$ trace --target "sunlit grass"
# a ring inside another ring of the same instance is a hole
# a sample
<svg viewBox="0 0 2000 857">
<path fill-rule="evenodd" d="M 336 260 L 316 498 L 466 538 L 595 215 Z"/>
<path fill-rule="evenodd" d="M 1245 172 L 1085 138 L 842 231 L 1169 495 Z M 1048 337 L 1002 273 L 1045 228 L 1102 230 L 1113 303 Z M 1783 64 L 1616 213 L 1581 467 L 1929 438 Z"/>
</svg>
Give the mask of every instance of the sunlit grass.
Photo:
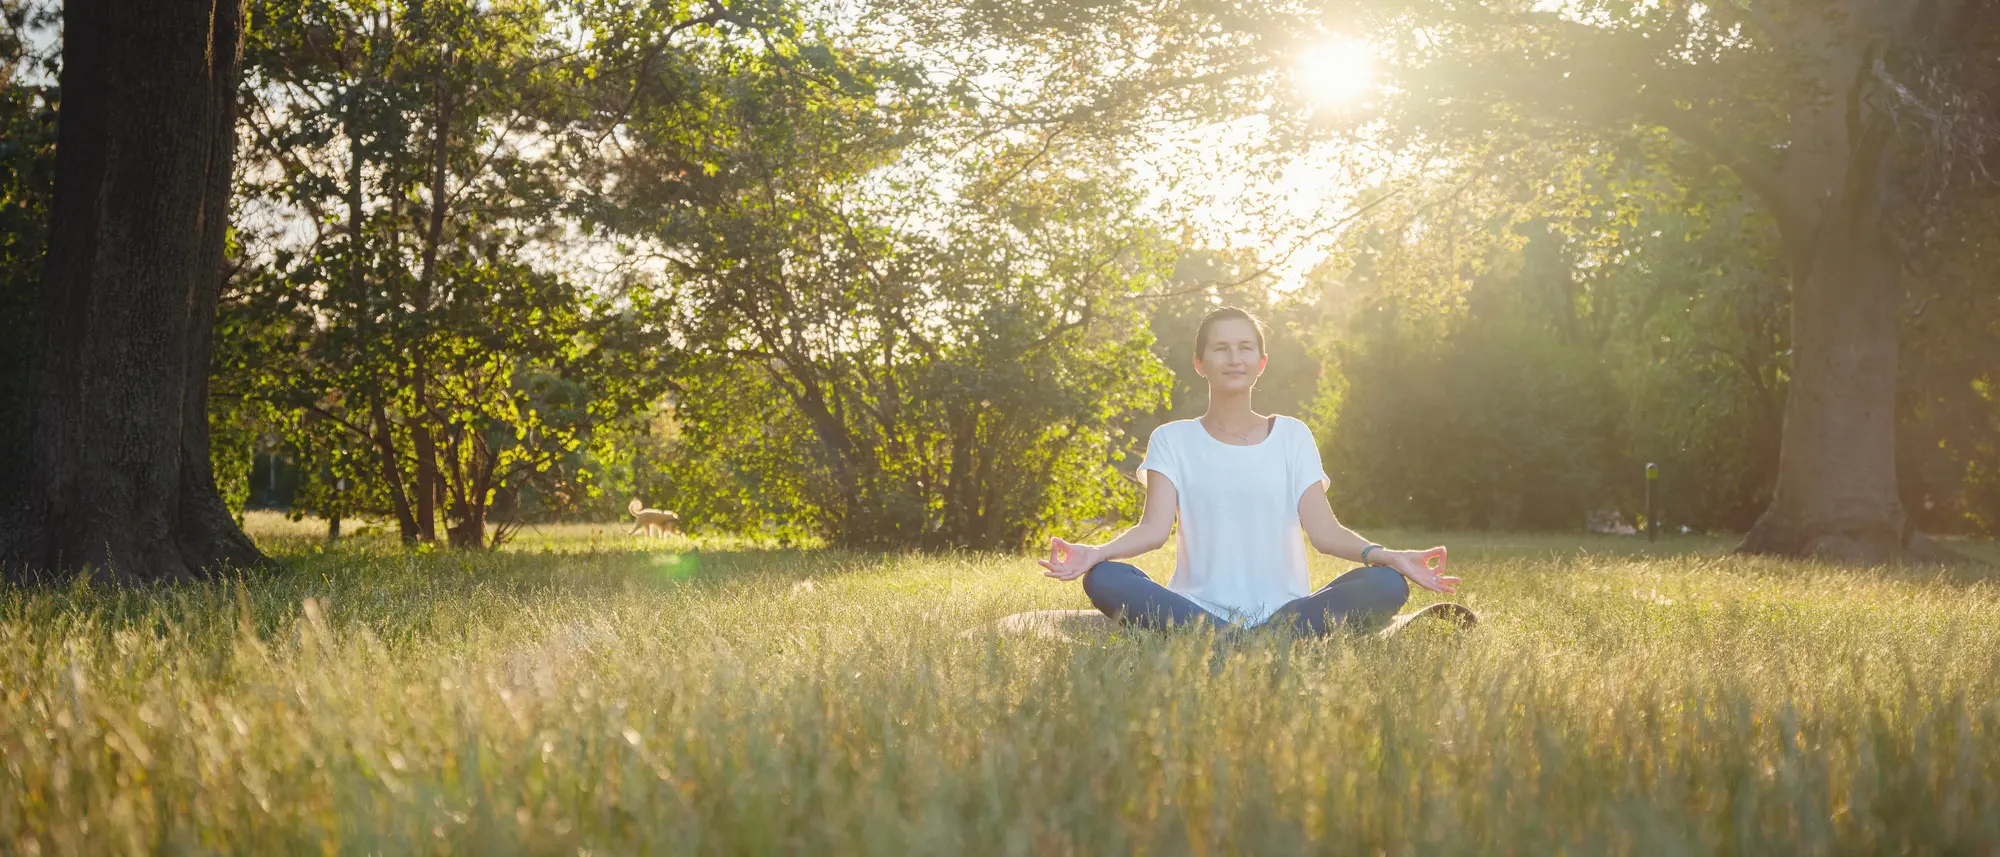
<svg viewBox="0 0 2000 857">
<path fill-rule="evenodd" d="M 324 550 L 304 533 L 279 538 L 289 570 L 251 582 L 137 592 L 76 588 L 0 591 L 0 853 L 720 853 L 883 854 L 1990 853 L 2000 842 L 2000 602 L 1983 571 L 1865 570 L 1727 557 L 1725 540 L 1370 534 L 1395 544 L 1447 543 L 1487 624 L 1473 634 L 1320 641 L 1119 633 L 1065 642 L 959 633 L 1013 611 L 1086 605 L 1076 587 L 1044 580 L 1025 558 L 855 555 L 675 538 L 652 541 L 583 529 L 497 554 L 407 554 L 370 537 Z M 1140 561 L 1158 574 L 1171 563 L 1163 554 Z"/>
</svg>

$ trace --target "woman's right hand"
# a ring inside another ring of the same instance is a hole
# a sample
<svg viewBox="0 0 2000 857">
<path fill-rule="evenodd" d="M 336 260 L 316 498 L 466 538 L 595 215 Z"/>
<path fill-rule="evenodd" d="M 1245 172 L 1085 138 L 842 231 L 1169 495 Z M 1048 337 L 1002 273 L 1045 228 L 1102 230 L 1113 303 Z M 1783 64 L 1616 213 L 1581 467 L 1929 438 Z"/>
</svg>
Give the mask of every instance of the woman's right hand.
<svg viewBox="0 0 2000 857">
<path fill-rule="evenodd" d="M 1447 549 L 1440 546 L 1421 551 L 1396 551 L 1386 550 L 1375 552 L 1375 558 L 1371 564 L 1386 566 L 1400 573 L 1424 589 L 1445 594 L 1454 594 L 1458 585 L 1462 582 L 1460 578 L 1443 574 L 1447 567 Z"/>
<path fill-rule="evenodd" d="M 1065 581 L 1079 579 L 1095 565 L 1106 558 L 1103 549 L 1097 546 L 1073 544 L 1054 536 L 1051 540 L 1050 557 L 1046 560 L 1038 560 L 1038 564 L 1045 568 L 1045 576 Z"/>
</svg>

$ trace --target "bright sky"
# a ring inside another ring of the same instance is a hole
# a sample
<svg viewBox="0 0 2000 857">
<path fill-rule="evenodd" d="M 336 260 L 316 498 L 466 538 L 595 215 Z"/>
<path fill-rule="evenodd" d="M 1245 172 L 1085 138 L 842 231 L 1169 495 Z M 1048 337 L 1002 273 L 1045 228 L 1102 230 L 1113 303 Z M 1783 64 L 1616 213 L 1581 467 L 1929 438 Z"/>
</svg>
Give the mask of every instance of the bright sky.
<svg viewBox="0 0 2000 857">
<path fill-rule="evenodd" d="M 1323 231 L 1354 210 L 1352 201 L 1360 189 L 1384 176 L 1383 164 L 1368 161 L 1361 153 L 1330 146 L 1288 157 L 1273 173 L 1245 161 L 1241 153 L 1266 133 L 1266 122 L 1259 115 L 1154 138 L 1148 151 L 1133 159 L 1160 179 L 1152 182 L 1155 205 L 1178 210 L 1205 244 L 1222 248 L 1255 250 L 1272 266 L 1278 291 L 1289 291 L 1303 284 L 1304 276 L 1325 257 L 1334 234 Z M 1302 53 L 1292 71 L 1303 96 L 1319 110 L 1340 111 L 1354 109 L 1378 89 L 1365 43 L 1339 40 Z M 1181 185 L 1169 191 L 1170 175 L 1182 176 Z"/>
<path fill-rule="evenodd" d="M 1214 249 L 1255 250 L 1273 269 L 1279 291 L 1295 289 L 1325 256 L 1335 234 L 1326 228 L 1353 212 L 1352 201 L 1360 189 L 1380 182 L 1389 172 L 1383 160 L 1358 149 L 1335 147 L 1290 155 L 1283 164 L 1250 162 L 1244 156 L 1266 133 L 1265 120 L 1258 115 L 1234 121 L 1157 133 L 1132 145 L 1126 154 L 1151 207 L 1165 222 L 1186 228 L 1194 241 Z M 1362 110 L 1379 89 L 1368 44 L 1358 39 L 1336 39 L 1300 53 L 1291 71 L 1301 97 L 1318 111 Z M 843 37 L 879 44 L 894 52 L 914 51 L 913 58 L 948 77 L 965 59 L 906 41 L 906 25 L 869 7 L 868 0 L 823 0 L 822 12 Z M 969 80 L 978 90 L 1001 102 L 1024 103 L 1035 99 L 1035 82 L 1011 75 L 1033 75 L 1037 60 L 997 49 L 969 65 L 994 69 L 1012 67 L 1012 73 L 987 72 Z M 951 169 L 911 163 L 904 179 L 921 172 L 928 188 L 947 195 L 954 180 Z"/>
<path fill-rule="evenodd" d="M 1242 164 L 1235 153 L 1263 133 L 1263 120 L 1255 117 L 1188 132 L 1186 140 L 1176 140 L 1176 169 L 1197 174 L 1170 202 L 1162 192 L 1157 202 L 1179 208 L 1202 243 L 1227 250 L 1256 250 L 1273 269 L 1279 291 L 1288 291 L 1300 284 L 1304 276 L 1324 257 L 1337 232 L 1326 230 L 1354 212 L 1353 199 L 1366 183 L 1342 150 L 1329 146 L 1290 157 L 1271 175 Z M 1189 168 L 1186 163 L 1205 165 L 1210 169 Z"/>
</svg>

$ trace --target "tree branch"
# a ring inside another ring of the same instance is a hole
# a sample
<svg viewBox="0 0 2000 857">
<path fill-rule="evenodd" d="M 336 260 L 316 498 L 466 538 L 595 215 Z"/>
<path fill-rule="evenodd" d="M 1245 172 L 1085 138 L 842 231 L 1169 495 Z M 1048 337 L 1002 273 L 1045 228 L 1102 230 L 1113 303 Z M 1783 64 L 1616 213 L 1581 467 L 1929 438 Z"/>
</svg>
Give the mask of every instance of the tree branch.
<svg viewBox="0 0 2000 857">
<path fill-rule="evenodd" d="M 1280 60 L 1266 59 L 1203 74 L 1174 78 L 1155 83 L 1135 82 L 1126 90 L 1105 93 L 1084 104 L 1052 116 L 1018 118 L 1002 123 L 1003 127 L 1043 126 L 1075 122 L 1097 117 L 1114 109 L 1168 91 L 1207 86 L 1261 73 L 1278 67 Z"/>
<path fill-rule="evenodd" d="M 1134 300 L 1163 300 L 1202 292 L 1212 288 L 1224 291 L 1236 288 L 1268 275 L 1277 268 L 1281 267 L 1309 242 L 1357 220 L 1371 210 L 1401 193 L 1406 188 L 1396 187 L 1350 213 L 1300 238 L 1274 261 L 1259 267 L 1237 279 L 1229 281 L 1205 280 L 1184 288 L 1160 292 L 1149 292 L 1134 296 Z"/>
<path fill-rule="evenodd" d="M 1776 211 L 1788 204 L 1776 171 L 1754 162 L 1742 151 L 1708 129 L 1705 121 L 1691 110 L 1670 105 L 1655 105 L 1643 115 L 1704 153 L 1737 175 L 1742 182 Z"/>
</svg>

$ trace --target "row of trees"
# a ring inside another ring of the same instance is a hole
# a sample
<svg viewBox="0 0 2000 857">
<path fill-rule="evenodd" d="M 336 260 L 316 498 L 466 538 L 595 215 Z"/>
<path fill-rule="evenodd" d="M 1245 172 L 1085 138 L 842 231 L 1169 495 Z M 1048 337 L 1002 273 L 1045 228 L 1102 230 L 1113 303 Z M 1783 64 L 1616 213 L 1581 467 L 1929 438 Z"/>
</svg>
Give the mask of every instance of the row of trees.
<svg viewBox="0 0 2000 857">
<path fill-rule="evenodd" d="M 223 485 L 241 485 L 252 436 L 274 437 L 302 472 L 294 510 L 340 518 L 388 516 L 408 542 L 495 545 L 532 512 L 576 513 L 649 476 L 692 525 L 743 528 L 770 522 L 846 544 L 942 547 L 1019 545 L 1053 519 L 1094 517 L 1128 499 L 1111 489 L 1123 421 L 1158 403 L 1166 378 L 1147 357 L 1144 322 L 1128 298 L 1171 264 L 1157 229 L 1135 212 L 1132 184 L 1108 156 L 956 133 L 971 100 L 890 51 L 859 51 L 789 5 L 428 2 L 255 3 L 207 10 L 235 28 L 200 43 L 229 64 L 208 78 L 234 78 L 241 37 L 239 146 L 227 168 L 235 216 L 210 269 L 155 272 L 209 304 L 170 330 L 119 330 L 119 341 L 200 343 L 204 374 L 175 411 L 95 424 L 136 437 L 186 440 L 179 462 L 208 464 L 207 435 L 216 431 Z M 46 503 L 47 485 L 73 480 L 75 462 L 30 454 L 7 493 L 23 523 L 7 557 L 32 567 L 94 565 L 146 578 L 259 561 L 235 526 L 167 522 L 97 543 L 110 518 L 143 506 L 174 520 L 177 500 L 105 479 L 67 505 Z M 131 21 L 73 4 L 63 10 L 65 79 L 99 73 L 98 58 L 75 50 L 96 32 L 123 34 Z M 53 323 L 77 289 L 51 279 L 19 290 L 28 325 Z M 25 362 L 24 399 L 52 400 L 53 338 Z M 135 81 L 118 77 L 107 93 L 122 115 L 145 116 Z M 205 513 L 223 506 L 206 470 L 182 481 Z M 90 423 L 23 411 L 9 422 L 30 433 Z M 656 459 L 636 460 L 663 421 L 672 440 Z M 101 325 L 104 307 L 77 311 L 79 326 Z M 152 56 L 121 43 L 119 64 Z M 199 399 L 200 436 L 183 424 Z M 200 540 L 234 535 L 230 551 Z"/>
<path fill-rule="evenodd" d="M 61 64 L 31 48 L 44 8 L 9 2 L 0 274 L 9 328 L 5 397 L 15 460 L 0 488 L 9 567 L 105 566 L 144 578 L 261 560 L 231 521 L 254 437 L 274 440 L 300 471 L 295 512 L 391 519 L 405 541 L 490 546 L 536 515 L 608 514 L 635 490 L 699 527 L 812 534 L 843 545 L 1004 548 L 1132 513 L 1138 493 L 1124 476 L 1150 426 L 1200 410 L 1186 348 L 1195 318 L 1219 299 L 1258 307 L 1277 323 L 1262 405 L 1305 414 L 1320 432 L 1343 516 L 1366 523 L 1571 528 L 1591 509 L 1635 506 L 1627 477 L 1642 459 L 1667 463 L 1677 521 L 1750 532 L 1745 549 L 1866 559 L 1940 555 L 1916 526 L 1990 531 L 2000 520 L 1999 314 L 1988 276 L 1991 69 L 1975 4 L 1545 6 L 1452 2 L 1037 6 L 881 2 L 860 18 L 791 3 L 314 0 L 120 10 L 89 2 L 63 5 Z M 1373 148 L 1391 174 L 1343 220 L 1304 224 L 1334 251 L 1295 293 L 1269 292 L 1272 255 L 1206 251 L 1170 221 L 1131 155 L 1162 129 L 1225 122 L 1260 129 L 1236 154 L 1267 166 Z M 1293 75 L 1300 52 L 1338 36 L 1374 38 L 1393 82 L 1373 104 L 1336 110 L 1303 97 Z M 177 34 L 170 45 L 133 36 L 139 24 Z"/>
<path fill-rule="evenodd" d="M 1158 394 L 1138 319 L 1124 302 L 1161 262 L 1160 240 L 1133 213 L 1125 183 L 1103 160 L 984 143 L 945 197 L 899 165 L 920 162 L 957 103 L 910 67 L 834 44 L 787 8 L 751 11 L 714 6 L 593 8 L 574 20 L 533 5 L 428 2 L 385 6 L 276 3 L 254 6 L 246 90 L 254 95 L 240 196 L 253 237 L 223 316 L 230 356 L 221 374 L 301 459 L 306 478 L 295 508 L 332 516 L 390 512 L 407 542 L 437 541 L 440 519 L 454 545 L 479 547 L 508 533 L 486 525 L 489 505 L 501 504 L 507 525 L 525 520 L 524 497 L 539 514 L 577 513 L 605 496 L 609 473 L 641 444 L 647 408 L 670 394 L 677 442 L 649 463 L 666 484 L 655 494 L 695 525 L 746 528 L 765 522 L 859 546 L 1020 545 L 1049 519 L 1098 514 L 1108 469 L 1116 422 Z"/>
<path fill-rule="evenodd" d="M 591 135 L 605 129 L 616 83 L 562 43 L 548 10 L 533 4 L 257 3 L 246 51 L 244 146 L 238 188 L 242 267 L 230 281 L 222 321 L 226 351 L 218 372 L 245 423 L 280 436 L 306 474 L 297 508 L 328 516 L 387 515 L 409 543 L 443 540 L 460 547 L 482 547 L 508 531 L 487 527 L 490 508 L 517 506 L 524 490 L 558 509 L 573 504 L 582 447 L 597 422 L 644 406 L 663 393 L 661 364 L 674 350 L 612 301 L 532 255 L 568 225 L 563 213 L 576 203 L 571 163 L 585 156 Z"/>
</svg>

